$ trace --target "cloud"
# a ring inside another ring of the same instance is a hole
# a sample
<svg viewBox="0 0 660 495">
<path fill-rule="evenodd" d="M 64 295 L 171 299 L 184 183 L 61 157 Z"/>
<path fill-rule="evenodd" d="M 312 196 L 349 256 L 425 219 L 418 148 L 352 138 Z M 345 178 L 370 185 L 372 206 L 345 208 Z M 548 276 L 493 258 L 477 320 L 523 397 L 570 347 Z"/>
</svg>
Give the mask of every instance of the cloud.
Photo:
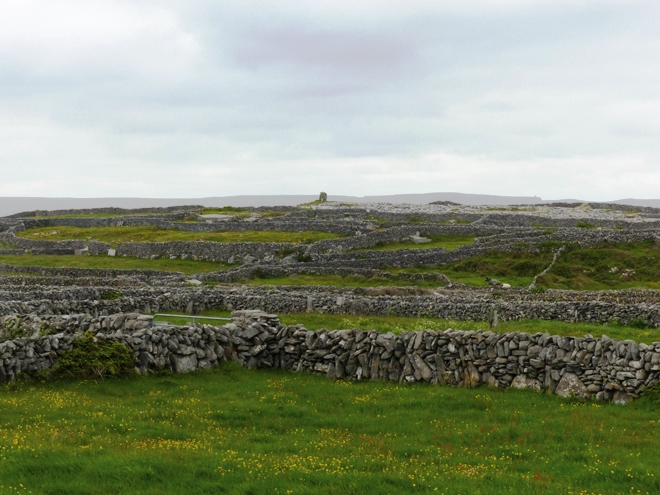
<svg viewBox="0 0 660 495">
<path fill-rule="evenodd" d="M 317 192 L 321 181 L 335 194 L 371 194 L 438 190 L 601 199 L 629 196 L 658 196 L 659 125 L 660 39 L 655 25 L 660 5 L 646 1 L 473 0 L 464 2 L 396 1 L 243 1 L 67 0 L 60 2 L 0 0 L 0 156 L 4 177 L 0 195 L 32 190 L 49 195 L 96 195 L 199 196 L 221 195 L 211 177 L 223 184 L 222 194 L 287 193 Z"/>
</svg>

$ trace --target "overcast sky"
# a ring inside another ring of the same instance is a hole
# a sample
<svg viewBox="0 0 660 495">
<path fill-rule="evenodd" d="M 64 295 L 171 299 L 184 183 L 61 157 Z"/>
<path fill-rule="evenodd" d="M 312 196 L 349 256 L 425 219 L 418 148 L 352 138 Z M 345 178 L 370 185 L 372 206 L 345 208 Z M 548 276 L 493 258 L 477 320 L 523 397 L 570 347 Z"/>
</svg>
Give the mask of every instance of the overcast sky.
<svg viewBox="0 0 660 495">
<path fill-rule="evenodd" d="M 595 200 L 660 197 L 660 1 L 612 0 L 396 0 L 220 0 L 0 0 L 0 196 L 145 197 L 193 197 L 247 194 L 331 194 L 364 195 L 445 191 Z"/>
</svg>

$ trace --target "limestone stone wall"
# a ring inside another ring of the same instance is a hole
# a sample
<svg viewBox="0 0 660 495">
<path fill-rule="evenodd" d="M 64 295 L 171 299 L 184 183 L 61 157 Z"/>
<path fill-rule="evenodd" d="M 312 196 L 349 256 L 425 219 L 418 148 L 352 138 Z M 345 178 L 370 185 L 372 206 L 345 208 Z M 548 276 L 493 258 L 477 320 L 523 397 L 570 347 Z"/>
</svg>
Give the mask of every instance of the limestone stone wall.
<svg viewBox="0 0 660 495">
<path fill-rule="evenodd" d="M 185 212 L 173 215 L 149 216 L 122 216 L 101 218 L 97 217 L 67 218 L 43 218 L 35 219 L 23 218 L 19 220 L 26 229 L 40 227 L 74 226 L 82 228 L 99 227 L 134 226 L 152 226 L 160 228 L 196 232 L 233 231 L 302 231 L 313 230 L 348 235 L 354 235 L 358 232 L 367 231 L 374 227 L 372 222 L 356 221 L 349 222 L 341 221 L 333 223 L 317 221 L 307 218 L 299 218 L 289 219 L 288 217 L 237 219 L 214 223 L 196 222 L 182 222 L 191 215 Z"/>
<path fill-rule="evenodd" d="M 421 294 L 399 290 L 399 295 L 393 295 L 384 290 L 372 290 L 371 294 L 357 290 L 349 291 L 324 287 L 255 287 L 249 286 L 188 289 L 181 287 L 146 288 L 132 290 L 122 289 L 115 299 L 102 299 L 99 288 L 53 289 L 39 289 L 29 286 L 20 292 L 13 288 L 0 291 L 0 315 L 37 313 L 42 314 L 63 314 L 88 313 L 95 316 L 124 312 L 165 312 L 178 311 L 195 314 L 211 308 L 233 310 L 258 308 L 273 313 L 298 313 L 312 311 L 341 314 L 447 318 L 458 320 L 486 321 L 491 311 L 496 309 L 501 320 L 533 319 L 589 323 L 641 323 L 654 327 L 660 327 L 660 304 L 655 291 L 648 291 L 649 296 L 600 296 L 592 292 L 590 300 L 584 295 L 555 297 L 552 293 L 530 296 L 517 290 L 507 296 L 504 292 L 470 291 L 426 291 Z"/>
<path fill-rule="evenodd" d="M 144 258 L 157 258 L 162 257 L 216 261 L 232 263 L 244 263 L 268 257 L 272 258 L 280 252 L 287 251 L 297 251 L 301 246 L 293 243 L 247 242 L 231 242 L 225 243 L 197 241 L 175 241 L 173 242 L 146 242 L 120 243 L 117 248 L 116 255 Z"/>
<path fill-rule="evenodd" d="M 98 341 L 119 341 L 133 351 L 137 372 L 144 373 L 166 369 L 184 372 L 216 366 L 227 358 L 251 368 L 280 368 L 292 371 L 319 373 L 332 379 L 425 382 L 470 387 L 483 385 L 541 390 L 567 397 L 572 396 L 627 402 L 660 380 L 660 343 L 649 345 L 609 339 L 559 337 L 543 334 L 477 332 L 456 330 L 403 332 L 399 335 L 358 329 L 309 331 L 301 325 L 283 325 L 275 315 L 256 311 L 235 311 L 232 323 L 222 326 L 201 325 L 192 327 L 152 326 L 152 317 L 136 314 L 118 314 L 96 318 L 89 315 L 43 316 L 32 315 L 0 317 L 0 382 L 14 380 L 22 374 L 27 375 L 51 368 L 63 353 L 71 350 L 75 338 L 89 331 Z"/>
</svg>

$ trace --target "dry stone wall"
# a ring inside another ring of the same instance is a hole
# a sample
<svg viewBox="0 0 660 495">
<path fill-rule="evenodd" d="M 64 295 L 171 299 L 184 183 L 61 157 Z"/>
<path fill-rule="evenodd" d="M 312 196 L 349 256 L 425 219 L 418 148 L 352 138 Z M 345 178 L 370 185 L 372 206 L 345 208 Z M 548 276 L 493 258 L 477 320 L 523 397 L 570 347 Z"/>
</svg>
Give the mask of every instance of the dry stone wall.
<svg viewBox="0 0 660 495">
<path fill-rule="evenodd" d="M 232 263 L 243 263 L 274 256 L 283 251 L 297 251 L 301 246 L 293 243 L 237 242 L 224 243 L 197 241 L 175 241 L 173 242 L 144 242 L 120 243 L 117 248 L 116 255 L 144 258 L 158 258 L 163 257 L 225 262 Z"/>
<path fill-rule="evenodd" d="M 367 231 L 373 229 L 373 224 L 368 222 L 342 222 L 332 223 L 315 221 L 308 219 L 274 219 L 264 218 L 244 219 L 238 218 L 231 220 L 214 223 L 177 221 L 187 218 L 186 213 L 174 216 L 145 217 L 139 216 L 124 216 L 101 218 L 94 217 L 74 218 L 58 218 L 20 219 L 26 229 L 40 227 L 74 226 L 82 228 L 126 226 L 151 226 L 165 229 L 195 232 L 236 231 L 280 231 L 299 232 L 311 230 L 327 232 L 345 235 L 354 235 L 358 232 Z"/>
<path fill-rule="evenodd" d="M 0 382 L 15 380 L 22 374 L 29 375 L 51 368 L 62 354 L 71 350 L 75 339 L 89 331 L 97 340 L 121 342 L 133 351 L 137 372 L 144 373 L 167 369 L 178 373 L 216 366 L 225 359 L 234 360 L 250 368 L 281 368 L 286 370 L 324 374 L 332 379 L 425 382 L 471 387 L 483 385 L 543 390 L 566 397 L 573 396 L 626 403 L 660 380 L 660 343 L 650 345 L 608 339 L 558 337 L 544 334 L 478 332 L 461 330 L 403 332 L 399 335 L 358 329 L 309 331 L 301 325 L 283 325 L 276 316 L 257 311 L 235 311 L 233 322 L 221 327 L 206 325 L 192 327 L 152 326 L 152 317 L 136 314 L 118 314 L 97 318 L 86 315 L 47 317 L 32 315 L 0 317 L 0 361 Z"/>
<path fill-rule="evenodd" d="M 331 290 L 325 287 L 267 288 L 246 286 L 209 289 L 191 289 L 172 287 L 129 290 L 122 290 L 116 299 L 105 300 L 92 290 L 78 293 L 63 291 L 61 297 L 55 296 L 56 290 L 47 291 L 28 288 L 17 295 L 15 290 L 0 291 L 0 315 L 36 313 L 41 314 L 63 314 L 88 313 L 95 316 L 122 312 L 141 312 L 145 313 L 178 311 L 190 314 L 196 314 L 208 309 L 223 309 L 232 310 L 260 308 L 271 313 L 300 313 L 310 311 L 341 314 L 446 318 L 458 320 L 486 321 L 493 309 L 497 310 L 500 320 L 533 319 L 602 324 L 609 323 L 632 323 L 660 327 L 660 304 L 643 298 L 614 300 L 578 299 L 508 297 L 502 294 L 473 291 L 454 293 L 450 291 L 432 291 L 427 295 L 363 295 L 358 291 Z"/>
</svg>

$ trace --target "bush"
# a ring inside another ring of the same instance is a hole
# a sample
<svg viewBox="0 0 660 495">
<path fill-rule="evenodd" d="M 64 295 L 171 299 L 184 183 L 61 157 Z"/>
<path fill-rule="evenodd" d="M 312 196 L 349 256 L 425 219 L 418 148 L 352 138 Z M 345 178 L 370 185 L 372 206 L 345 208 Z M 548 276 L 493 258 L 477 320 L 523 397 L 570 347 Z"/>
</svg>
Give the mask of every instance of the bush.
<svg viewBox="0 0 660 495">
<path fill-rule="evenodd" d="M 659 382 L 645 389 L 642 394 L 642 401 L 654 408 L 660 408 L 660 382 Z"/>
<path fill-rule="evenodd" d="M 642 330 L 652 328 L 648 323 L 648 322 L 642 319 L 636 319 L 628 321 L 627 326 L 638 329 Z"/>
<path fill-rule="evenodd" d="M 135 361 L 132 351 L 120 342 L 98 342 L 90 332 L 86 332 L 82 337 L 74 341 L 72 350 L 61 355 L 55 366 L 46 372 L 46 378 L 85 379 L 103 379 L 107 377 L 114 377 L 129 376 L 135 374 Z"/>
<path fill-rule="evenodd" d="M 593 229 L 597 227 L 596 226 L 592 224 L 582 221 L 580 221 L 576 223 L 576 227 L 581 228 Z"/>
<path fill-rule="evenodd" d="M 101 300 L 114 300 L 122 297 L 122 292 L 117 290 L 108 290 L 110 291 L 106 291 L 101 294 Z"/>
</svg>

